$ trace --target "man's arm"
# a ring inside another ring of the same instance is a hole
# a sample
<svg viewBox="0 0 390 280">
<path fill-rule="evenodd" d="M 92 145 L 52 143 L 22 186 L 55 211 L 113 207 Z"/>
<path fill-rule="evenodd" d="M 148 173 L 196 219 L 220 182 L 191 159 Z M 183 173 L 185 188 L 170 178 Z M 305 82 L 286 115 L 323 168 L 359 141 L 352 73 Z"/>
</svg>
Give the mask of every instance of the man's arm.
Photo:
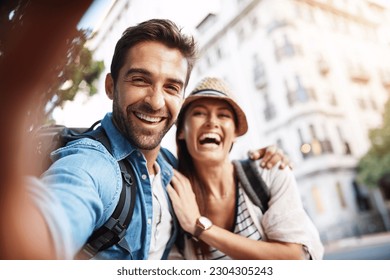
<svg viewBox="0 0 390 280">
<path fill-rule="evenodd" d="M 23 167 L 26 154 L 22 149 L 28 145 L 28 139 L 24 133 L 26 127 L 24 121 L 27 116 L 26 108 L 34 108 L 30 105 L 37 100 L 50 84 L 50 76 L 53 69 L 63 57 L 67 47 L 65 38 L 76 32 L 76 25 L 92 2 L 91 0 L 82 0 L 80 1 L 62 1 L 51 4 L 47 1 L 31 1 L 23 13 L 23 20 L 25 24 L 15 25 L 16 31 L 7 30 L 2 47 L 3 55 L 0 67 L 0 75 L 3 79 L 0 84 L 1 100 L 0 120 L 2 129 L 6 131 L 0 141 L 0 259 L 51 259 L 55 258 L 51 239 L 45 222 L 41 214 L 30 199 L 25 188 L 23 177 L 25 173 Z M 36 112 L 30 112 L 29 118 Z"/>
<path fill-rule="evenodd" d="M 278 168 L 283 169 L 288 166 L 288 167 L 293 168 L 293 166 L 288 157 L 281 149 L 274 145 L 273 145 L 255 150 L 252 150 L 248 152 L 248 157 L 254 160 L 262 159 L 261 162 L 261 167 L 266 167 L 264 168 L 270 169 L 274 166 L 279 162 L 281 161 L 280 167 Z"/>
</svg>

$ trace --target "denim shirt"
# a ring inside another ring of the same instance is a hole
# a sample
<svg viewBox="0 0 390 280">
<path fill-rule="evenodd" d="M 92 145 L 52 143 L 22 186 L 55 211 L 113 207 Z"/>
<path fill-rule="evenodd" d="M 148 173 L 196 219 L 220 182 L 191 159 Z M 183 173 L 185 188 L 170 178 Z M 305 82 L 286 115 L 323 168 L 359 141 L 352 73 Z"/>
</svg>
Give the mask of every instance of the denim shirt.
<svg viewBox="0 0 390 280">
<path fill-rule="evenodd" d="M 152 202 L 152 190 L 147 168 L 147 163 L 142 153 L 131 145 L 117 130 L 112 121 L 112 113 L 107 113 L 100 125 L 105 129 L 112 147 L 112 156 L 100 142 L 86 138 L 81 139 L 70 142 L 64 147 L 52 152 L 53 165 L 43 174 L 40 182 L 36 181 L 39 187 L 33 190 L 40 209 L 48 223 L 58 257 L 62 259 L 72 259 L 86 242 L 92 232 L 101 226 L 110 216 L 116 207 L 122 187 L 122 180 L 118 160 L 126 158 L 134 168 L 137 186 L 136 202 L 132 219 L 125 236 L 125 242 L 113 246 L 97 254 L 95 259 L 132 259 L 141 260 L 148 259 L 149 249 L 151 240 L 152 216 L 153 211 Z M 160 152 L 157 161 L 161 169 L 162 184 L 165 189 L 173 175 L 173 168 L 165 161 Z M 178 224 L 167 194 L 168 203 L 173 220 L 172 234 L 162 258 L 167 258 L 176 236 Z M 173 160 L 176 160 L 173 155 L 169 153 Z"/>
</svg>

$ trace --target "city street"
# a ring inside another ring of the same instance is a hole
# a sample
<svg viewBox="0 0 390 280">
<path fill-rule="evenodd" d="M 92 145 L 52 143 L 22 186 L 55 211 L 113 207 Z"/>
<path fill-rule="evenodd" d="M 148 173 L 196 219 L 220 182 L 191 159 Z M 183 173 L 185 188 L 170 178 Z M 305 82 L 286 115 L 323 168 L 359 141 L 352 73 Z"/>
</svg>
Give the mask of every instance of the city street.
<svg viewBox="0 0 390 280">
<path fill-rule="evenodd" d="M 390 233 L 382 233 L 380 234 L 371 235 L 359 238 L 354 238 L 338 241 L 333 244 L 325 246 L 325 252 L 324 259 L 327 260 L 390 260 Z"/>
</svg>

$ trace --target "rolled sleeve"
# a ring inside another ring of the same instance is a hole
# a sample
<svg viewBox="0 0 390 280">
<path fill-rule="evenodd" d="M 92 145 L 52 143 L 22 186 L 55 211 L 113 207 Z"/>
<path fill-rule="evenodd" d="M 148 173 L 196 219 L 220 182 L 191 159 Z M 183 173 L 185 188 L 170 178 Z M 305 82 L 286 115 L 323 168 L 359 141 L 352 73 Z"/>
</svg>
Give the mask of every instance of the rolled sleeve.
<svg viewBox="0 0 390 280">
<path fill-rule="evenodd" d="M 266 182 L 270 189 L 270 193 L 271 197 L 269 203 L 269 208 L 265 213 L 261 222 L 268 239 L 277 241 L 302 244 L 309 253 L 312 259 L 322 259 L 323 255 L 323 247 L 317 230 L 304 209 L 301 200 L 296 181 L 291 170 L 279 170 L 276 166 L 264 176 Z"/>
</svg>

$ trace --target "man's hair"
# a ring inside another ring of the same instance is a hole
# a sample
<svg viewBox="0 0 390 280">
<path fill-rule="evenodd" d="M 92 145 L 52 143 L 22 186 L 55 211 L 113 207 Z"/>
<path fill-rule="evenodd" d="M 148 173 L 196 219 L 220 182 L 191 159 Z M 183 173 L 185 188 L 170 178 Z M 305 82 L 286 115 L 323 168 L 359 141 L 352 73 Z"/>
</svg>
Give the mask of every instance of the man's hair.
<svg viewBox="0 0 390 280">
<path fill-rule="evenodd" d="M 111 73 L 114 83 L 116 83 L 119 73 L 125 61 L 128 50 L 139 43 L 148 41 L 155 42 L 159 42 L 170 48 L 178 49 L 186 59 L 188 63 L 188 69 L 185 84 L 186 86 L 187 84 L 196 59 L 196 45 L 194 37 L 183 34 L 176 24 L 169 20 L 161 19 L 150 19 L 152 20 L 145 21 L 135 26 L 130 27 L 126 29 L 117 43 L 115 49 L 111 65 Z"/>
</svg>

